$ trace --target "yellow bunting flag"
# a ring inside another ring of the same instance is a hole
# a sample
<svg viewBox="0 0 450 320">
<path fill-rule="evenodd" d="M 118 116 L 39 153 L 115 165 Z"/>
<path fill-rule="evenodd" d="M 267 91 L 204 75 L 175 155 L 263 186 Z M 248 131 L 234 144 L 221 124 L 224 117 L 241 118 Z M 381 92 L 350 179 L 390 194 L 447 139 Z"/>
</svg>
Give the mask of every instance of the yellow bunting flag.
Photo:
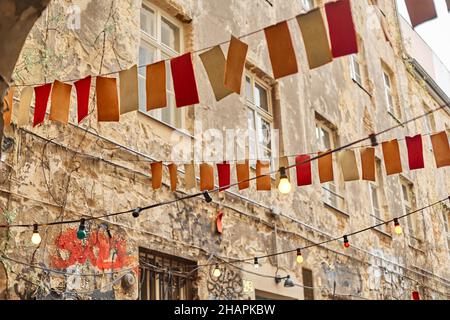
<svg viewBox="0 0 450 320">
<path fill-rule="evenodd" d="M 334 154 L 330 153 L 326 155 L 319 158 L 318 161 L 319 174 L 320 182 L 323 183 L 329 182 L 334 180 L 333 165 L 333 155 Z M 320 155 L 318 156 L 322 155 L 322 154 L 326 152 L 322 152 L 318 154 Z"/>
<path fill-rule="evenodd" d="M 375 148 L 364 148 L 366 149 L 361 149 L 360 153 L 361 153 L 362 175 L 362 179 L 368 181 L 375 181 L 376 179 L 375 155 Z"/>
<path fill-rule="evenodd" d="M 186 164 L 184 165 L 185 175 L 185 188 L 188 190 L 196 187 L 196 186 L 195 165 L 192 163 L 188 164 Z"/>
<path fill-rule="evenodd" d="M 305 48 L 310 69 L 316 68 L 326 64 L 332 61 L 332 56 L 327 33 L 322 15 L 320 9 L 316 9 L 304 14 L 297 16 L 297 21 L 301 30 L 303 40 Z"/>
<path fill-rule="evenodd" d="M 394 139 L 395 140 L 387 141 L 382 143 L 383 154 L 385 165 L 387 175 L 397 174 L 402 172 L 402 167 L 399 147 L 398 140 Z"/>
<path fill-rule="evenodd" d="M 225 74 L 224 85 L 229 89 L 238 94 L 240 94 L 241 90 L 241 86 L 248 48 L 248 45 L 242 42 L 238 39 L 233 36 L 232 35 L 228 51 L 226 64 L 225 69 Z"/>
<path fill-rule="evenodd" d="M 59 122 L 63 124 L 68 124 L 70 103 L 71 97 L 72 85 L 68 84 L 55 80 L 53 84 L 51 95 L 51 107 L 49 119 L 53 121 Z"/>
<path fill-rule="evenodd" d="M 213 190 L 214 188 L 214 171 L 213 166 L 210 165 L 205 163 L 201 163 L 203 164 L 200 164 L 200 190 L 202 191 L 206 191 Z"/>
<path fill-rule="evenodd" d="M 98 113 L 98 121 L 109 122 L 118 122 L 120 117 L 119 112 L 119 106 L 117 89 L 116 78 L 97 77 L 96 80 L 97 111 Z"/>
<path fill-rule="evenodd" d="M 290 33 L 288 23 L 285 21 L 264 29 L 274 76 L 275 80 L 298 72 L 297 60 Z"/>
<path fill-rule="evenodd" d="M 270 162 L 266 161 L 265 162 L 261 161 L 258 160 L 256 166 L 257 186 L 257 190 L 260 191 L 270 191 L 271 189 L 271 185 L 270 166 Z"/>
<path fill-rule="evenodd" d="M 20 127 L 27 125 L 29 122 L 29 112 L 33 96 L 34 90 L 32 87 L 26 87 L 22 89 L 20 100 L 17 117 L 17 125 Z"/>
<path fill-rule="evenodd" d="M 3 114 L 4 124 L 5 128 L 6 127 L 10 126 L 12 114 L 13 106 L 14 87 L 10 87 L 4 99 Z"/>
<path fill-rule="evenodd" d="M 359 180 L 360 178 L 357 162 L 355 152 L 352 150 L 345 150 L 340 153 L 338 157 L 339 159 L 339 163 L 343 174 L 344 180 L 345 181 L 352 181 Z"/>
<path fill-rule="evenodd" d="M 211 85 L 216 99 L 218 102 L 232 93 L 233 92 L 224 85 L 225 62 L 225 57 L 220 46 L 219 45 L 199 55 L 203 64 L 208 76 Z"/>
<path fill-rule="evenodd" d="M 250 178 L 249 173 L 250 170 L 249 165 L 249 161 L 247 160 L 246 159 L 245 163 L 236 163 L 236 171 L 237 179 L 239 190 L 244 190 L 250 187 L 250 182 L 247 180 Z"/>
<path fill-rule="evenodd" d="M 445 131 L 442 132 L 437 134 L 432 135 L 431 138 L 432 145 L 436 163 L 438 169 L 439 168 L 449 166 L 450 166 L 450 149 L 447 135 Z"/>
<path fill-rule="evenodd" d="M 170 179 L 171 191 L 176 191 L 177 187 L 178 176 L 177 175 L 177 165 L 172 163 L 168 165 Z"/>
<path fill-rule="evenodd" d="M 152 184 L 152 187 L 154 190 L 159 189 L 162 187 L 162 182 L 163 166 L 162 162 L 153 162 L 155 163 L 151 163 Z"/>
<path fill-rule="evenodd" d="M 120 98 L 120 115 L 130 112 L 138 110 L 139 101 L 138 86 L 138 73 L 137 66 L 135 65 L 127 70 L 121 71 L 119 74 Z"/>
</svg>

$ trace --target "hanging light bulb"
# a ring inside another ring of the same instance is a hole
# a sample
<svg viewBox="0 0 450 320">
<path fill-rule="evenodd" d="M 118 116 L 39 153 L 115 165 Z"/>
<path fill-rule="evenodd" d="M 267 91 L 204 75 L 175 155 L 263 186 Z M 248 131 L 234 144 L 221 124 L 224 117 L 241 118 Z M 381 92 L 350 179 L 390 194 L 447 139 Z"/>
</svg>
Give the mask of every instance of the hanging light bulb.
<svg viewBox="0 0 450 320">
<path fill-rule="evenodd" d="M 80 240 L 82 240 L 86 238 L 87 236 L 85 223 L 85 219 L 81 219 L 79 228 L 77 232 L 77 238 Z"/>
<path fill-rule="evenodd" d="M 396 234 L 401 235 L 403 232 L 403 230 L 398 220 L 398 218 L 394 218 L 394 230 Z"/>
<path fill-rule="evenodd" d="M 133 210 L 132 215 L 134 218 L 138 218 L 139 217 L 142 210 L 141 208 L 137 208 Z"/>
<path fill-rule="evenodd" d="M 254 260 L 254 268 L 257 269 L 259 268 L 259 265 L 258 258 L 255 257 Z"/>
<path fill-rule="evenodd" d="M 41 241 L 41 237 L 38 230 L 38 226 L 39 225 L 35 224 L 33 226 L 33 234 L 31 238 L 31 242 L 36 245 L 39 245 Z"/>
<path fill-rule="evenodd" d="M 345 248 L 349 248 L 350 246 L 350 244 L 347 236 L 345 234 L 344 239 L 344 246 Z"/>
<path fill-rule="evenodd" d="M 281 167 L 280 170 L 280 179 L 278 187 L 278 190 L 283 194 L 287 194 L 291 191 L 292 187 L 288 177 L 286 173 L 286 169 L 285 167 Z"/>
<path fill-rule="evenodd" d="M 297 249 L 297 256 L 296 260 L 298 264 L 302 264 L 304 261 L 304 259 L 301 253 L 300 249 Z"/>
<path fill-rule="evenodd" d="M 213 200 L 207 191 L 204 191 L 203 194 L 204 197 L 206 202 L 209 203 L 211 203 Z"/>
<path fill-rule="evenodd" d="M 215 278 L 219 278 L 220 277 L 222 273 L 218 265 L 219 264 L 216 264 L 214 269 L 213 271 L 213 275 Z"/>
</svg>

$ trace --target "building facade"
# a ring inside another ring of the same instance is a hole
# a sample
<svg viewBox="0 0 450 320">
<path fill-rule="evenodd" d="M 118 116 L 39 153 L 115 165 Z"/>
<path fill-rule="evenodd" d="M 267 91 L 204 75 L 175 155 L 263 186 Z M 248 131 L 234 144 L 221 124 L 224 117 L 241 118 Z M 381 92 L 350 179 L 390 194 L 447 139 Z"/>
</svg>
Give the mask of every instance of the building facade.
<svg viewBox="0 0 450 320">
<path fill-rule="evenodd" d="M 236 259 L 246 259 L 306 246 L 382 222 L 448 197 L 450 184 L 448 168 L 436 169 L 431 144 L 428 138 L 424 139 L 425 169 L 391 176 L 386 175 L 380 146 L 376 152 L 377 182 L 358 181 L 345 183 L 338 169 L 334 181 L 321 185 L 316 177 L 312 186 L 296 188 L 287 196 L 276 191 L 277 176 L 272 179 L 272 191 L 255 192 L 254 183 L 249 190 L 239 191 L 235 188 L 214 195 L 212 204 L 196 198 L 149 210 L 134 219 L 131 214 L 87 222 L 88 239 L 81 241 L 76 238 L 77 224 L 40 227 L 42 242 L 37 246 L 30 242 L 32 228 L 0 229 L 0 298 L 15 299 L 411 299 L 413 292 L 419 292 L 421 299 L 448 299 L 450 295 L 450 209 L 448 204 L 436 206 L 402 220 L 404 235 L 396 236 L 391 225 L 380 227 L 350 238 L 351 248 L 344 248 L 341 242 L 334 242 L 303 251 L 304 262 L 299 266 L 294 253 L 259 260 L 259 269 L 252 263 L 220 264 L 221 276 L 214 277 L 215 263 Z M 3 147 L 0 186 L 0 224 L 29 224 L 86 218 L 172 200 L 195 191 L 184 189 L 184 168 L 179 166 L 179 188 L 175 193 L 170 190 L 168 171 L 165 167 L 162 190 L 152 190 L 149 164 L 155 160 L 170 164 L 172 151 L 180 141 L 190 144 L 208 144 L 215 137 L 200 137 L 204 132 L 254 129 L 256 140 L 268 132 L 278 132 L 279 142 L 259 144 L 257 152 L 264 157 L 291 156 L 338 147 L 449 103 L 445 85 L 432 80 L 433 71 L 418 58 L 406 34 L 415 35 L 397 14 L 395 2 L 390 0 L 351 1 L 358 38 L 359 54 L 338 59 L 318 69 L 309 70 L 299 29 L 294 19 L 289 21 L 300 70 L 298 74 L 277 80 L 273 78 L 263 31 L 243 38 L 249 47 L 241 95 L 234 94 L 219 102 L 215 100 L 205 71 L 197 54 L 193 58 L 201 104 L 180 109 L 175 107 L 173 86 L 167 81 L 168 108 L 147 112 L 145 106 L 145 68 L 139 68 L 139 111 L 123 115 L 119 123 L 97 123 L 95 111 L 95 96 L 91 100 L 89 117 L 78 126 L 73 98 L 69 125 L 47 122 L 39 127 L 16 127 L 14 118 Z M 227 41 L 231 35 L 244 35 L 322 5 L 325 1 L 252 1 L 184 0 L 70 1 L 54 0 L 31 32 L 13 76 L 16 84 L 37 84 L 112 72 L 165 59 Z M 450 130 L 450 109 L 445 108 L 383 135 L 379 141 Z M 287 288 L 277 277 L 290 276 L 296 286 Z M 216 217 L 223 213 L 223 233 L 217 233 Z M 402 155 L 406 154 L 406 146 L 401 142 Z M 407 169 L 407 157 L 403 156 L 403 167 Z M 442 66 L 438 74 L 449 74 Z M 313 176 L 317 177 L 317 168 L 313 164 Z"/>
</svg>

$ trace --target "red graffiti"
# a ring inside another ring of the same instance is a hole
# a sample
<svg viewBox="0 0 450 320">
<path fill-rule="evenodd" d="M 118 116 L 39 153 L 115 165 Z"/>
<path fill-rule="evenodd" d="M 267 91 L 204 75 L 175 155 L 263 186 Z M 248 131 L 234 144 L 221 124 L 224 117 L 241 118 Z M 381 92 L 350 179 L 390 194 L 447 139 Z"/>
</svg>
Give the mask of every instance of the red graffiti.
<svg viewBox="0 0 450 320">
<path fill-rule="evenodd" d="M 52 263 L 55 268 L 60 269 L 65 269 L 76 264 L 84 264 L 88 261 L 94 266 L 101 270 L 110 269 L 118 269 L 126 267 L 131 264 L 131 260 L 126 251 L 126 241 L 120 238 L 114 236 L 110 238 L 101 232 L 92 232 L 87 239 L 83 241 L 79 240 L 76 235 L 77 229 L 68 229 L 58 236 L 55 243 L 59 252 L 52 257 Z M 68 258 L 61 258 L 67 254 Z"/>
</svg>

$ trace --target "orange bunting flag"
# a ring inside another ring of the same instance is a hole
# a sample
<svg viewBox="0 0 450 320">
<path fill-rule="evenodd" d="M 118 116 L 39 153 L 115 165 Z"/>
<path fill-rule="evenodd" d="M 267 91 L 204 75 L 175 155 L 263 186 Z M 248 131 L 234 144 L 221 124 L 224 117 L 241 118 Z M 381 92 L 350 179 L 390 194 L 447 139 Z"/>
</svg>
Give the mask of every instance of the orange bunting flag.
<svg viewBox="0 0 450 320">
<path fill-rule="evenodd" d="M 267 162 L 259 161 L 258 159 L 256 166 L 257 186 L 257 190 L 260 191 L 270 191 L 271 189 L 271 185 L 270 166 L 270 162 L 266 161 Z"/>
<path fill-rule="evenodd" d="M 358 180 L 360 179 L 357 162 L 355 152 L 352 150 L 345 150 L 340 153 L 338 157 L 339 159 L 340 166 L 343 174 L 344 180 L 345 181 L 353 181 Z"/>
<path fill-rule="evenodd" d="M 171 191 L 176 191 L 177 187 L 178 177 L 177 165 L 172 163 L 168 165 L 170 180 Z"/>
<path fill-rule="evenodd" d="M 219 101 L 223 99 L 233 92 L 224 85 L 225 62 L 225 57 L 219 44 L 218 45 L 207 51 L 199 55 L 206 71 L 215 96 L 216 100 Z"/>
<path fill-rule="evenodd" d="M 26 88 L 22 89 L 18 111 L 17 120 L 17 125 L 20 127 L 27 125 L 29 121 L 29 112 L 33 96 L 33 88 L 31 87 L 24 87 Z"/>
<path fill-rule="evenodd" d="M 395 139 L 390 141 L 384 142 L 382 143 L 382 147 L 385 165 L 387 175 L 397 174 L 402 172 L 402 166 L 399 147 L 398 141 L 399 140 Z"/>
<path fill-rule="evenodd" d="M 214 171 L 213 166 L 210 165 L 205 163 L 201 163 L 203 164 L 200 164 L 200 190 L 203 191 L 209 191 L 214 189 Z"/>
<path fill-rule="evenodd" d="M 437 17 L 437 12 L 434 4 L 434 0 L 406 0 L 406 5 L 408 13 L 409 14 L 412 26 L 415 27 L 418 25 Z"/>
<path fill-rule="evenodd" d="M 162 162 L 153 162 L 155 163 L 151 163 L 152 185 L 152 187 L 154 190 L 159 189 L 162 187 L 162 182 L 163 166 Z"/>
<path fill-rule="evenodd" d="M 250 178 L 249 172 L 250 170 L 249 165 L 249 161 L 247 160 L 246 159 L 245 163 L 236 163 L 236 171 L 237 179 L 239 190 L 243 190 L 248 189 L 250 185 L 250 181 L 247 180 Z"/>
<path fill-rule="evenodd" d="M 146 91 L 147 107 L 147 111 L 159 108 L 163 108 L 167 106 L 166 85 L 166 67 L 165 60 L 157 63 L 146 66 Z"/>
<path fill-rule="evenodd" d="M 305 48 L 310 69 L 313 69 L 324 65 L 332 61 L 332 56 L 327 33 L 322 15 L 320 9 L 316 9 L 297 17 L 297 21 L 300 27 Z"/>
<path fill-rule="evenodd" d="M 362 179 L 368 181 L 375 181 L 376 179 L 375 155 L 375 148 L 364 148 L 366 149 L 361 149 L 360 154 L 361 154 L 362 174 Z"/>
<path fill-rule="evenodd" d="M 318 160 L 319 175 L 320 183 L 324 183 L 329 182 L 334 180 L 333 165 L 333 155 L 332 153 L 322 156 L 321 155 L 325 153 L 326 152 L 323 152 L 319 153 L 320 158 Z"/>
<path fill-rule="evenodd" d="M 53 121 L 59 122 L 63 124 L 67 124 L 68 123 L 70 103 L 71 97 L 72 85 L 68 84 L 55 80 L 53 84 L 53 88 L 51 94 L 51 107 L 49 119 Z"/>
<path fill-rule="evenodd" d="M 13 103 L 14 89 L 12 86 L 8 91 L 7 95 L 4 98 L 3 116 L 4 122 L 4 126 L 6 127 L 10 126 L 12 114 L 13 107 Z"/>
<path fill-rule="evenodd" d="M 130 112 L 138 110 L 139 103 L 138 84 L 138 74 L 137 65 L 133 65 L 130 69 L 122 71 L 119 74 L 120 98 L 120 115 Z"/>
<path fill-rule="evenodd" d="M 240 94 L 241 90 L 242 79 L 245 65 L 246 57 L 248 49 L 248 45 L 242 42 L 238 39 L 233 36 L 232 35 L 229 47 L 225 69 L 225 76 L 224 83 L 225 87 L 229 89 L 238 94 Z"/>
<path fill-rule="evenodd" d="M 443 167 L 450 166 L 450 149 L 447 135 L 445 131 L 442 132 L 437 134 L 432 135 L 431 138 L 434 154 L 435 159 L 437 168 L 441 168 Z"/>
<path fill-rule="evenodd" d="M 185 188 L 188 190 L 196 187 L 196 186 L 195 165 L 192 163 L 188 164 L 186 164 L 184 165 L 185 175 Z"/>
<path fill-rule="evenodd" d="M 289 30 L 288 23 L 285 21 L 266 28 L 264 30 L 267 43 L 274 76 L 275 80 L 298 72 L 298 67 L 294 48 Z"/>
<path fill-rule="evenodd" d="M 119 105 L 116 80 L 115 78 L 100 77 L 96 77 L 96 84 L 97 105 L 98 121 L 101 122 L 118 122 L 120 117 L 119 112 Z"/>
</svg>

